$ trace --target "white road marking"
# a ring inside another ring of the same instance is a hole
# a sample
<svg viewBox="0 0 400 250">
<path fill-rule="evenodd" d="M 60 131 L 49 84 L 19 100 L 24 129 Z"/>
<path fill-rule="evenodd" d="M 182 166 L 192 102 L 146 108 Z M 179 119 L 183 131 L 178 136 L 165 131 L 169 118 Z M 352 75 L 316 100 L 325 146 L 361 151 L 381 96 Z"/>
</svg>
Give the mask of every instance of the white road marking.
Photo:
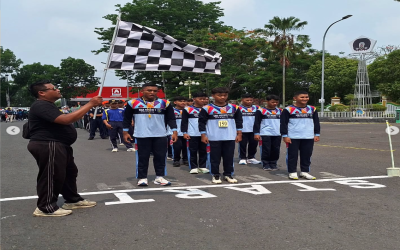
<svg viewBox="0 0 400 250">
<path fill-rule="evenodd" d="M 126 193 L 114 193 L 114 195 L 120 200 L 116 202 L 106 202 L 105 205 L 114 205 L 125 204 L 140 203 L 149 202 L 153 202 L 156 200 L 152 199 L 147 199 L 135 200 L 132 198 Z"/>
<path fill-rule="evenodd" d="M 11 215 L 9 216 L 1 217 L 1 221 L 2 220 L 7 218 L 16 217 L 16 215 Z"/>
<path fill-rule="evenodd" d="M 101 191 L 81 193 L 82 196 L 98 195 L 105 194 L 125 193 L 138 192 L 145 192 L 160 191 L 173 190 L 202 189 L 232 187 L 242 186 L 261 185 L 278 184 L 282 184 L 293 183 L 293 180 L 288 180 L 284 181 L 269 181 L 248 183 L 228 184 L 220 184 L 197 186 L 175 187 L 148 188 L 135 189 L 125 190 Z M 294 181 L 297 183 L 308 183 L 313 182 L 311 183 L 330 182 L 334 182 L 350 180 L 380 179 L 393 178 L 385 175 L 381 176 L 375 176 L 353 177 L 339 178 L 331 179 L 307 180 L 302 180 Z M 4 198 L 0 199 L 0 202 L 8 201 L 23 200 L 36 199 L 38 196 L 23 196 L 21 197 L 16 197 Z M 355 183 L 355 184 L 362 185 L 362 184 Z M 380 185 L 379 183 L 374 185 Z M 338 184 L 343 184 L 342 182 Z"/>
<path fill-rule="evenodd" d="M 292 185 L 296 185 L 296 186 L 304 188 L 305 189 L 298 189 L 298 191 L 336 191 L 335 189 L 325 188 L 315 188 L 305 184 L 301 183 L 291 183 Z"/>
</svg>

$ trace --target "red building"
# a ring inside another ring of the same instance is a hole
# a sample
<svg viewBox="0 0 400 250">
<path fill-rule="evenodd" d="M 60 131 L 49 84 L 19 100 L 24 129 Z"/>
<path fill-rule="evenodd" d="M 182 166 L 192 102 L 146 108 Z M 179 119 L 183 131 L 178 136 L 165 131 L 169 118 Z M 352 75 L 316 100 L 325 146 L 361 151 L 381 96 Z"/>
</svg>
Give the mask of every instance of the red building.
<svg viewBox="0 0 400 250">
<path fill-rule="evenodd" d="M 104 86 L 102 92 L 101 96 L 102 96 L 104 100 L 116 99 L 117 100 L 122 99 L 126 100 L 127 99 L 137 98 L 141 96 L 141 92 L 138 92 L 138 88 L 129 87 L 129 98 L 127 95 L 127 87 L 108 86 L 108 87 Z M 85 97 L 81 96 L 78 96 L 74 98 L 71 98 L 70 101 L 77 101 L 82 102 L 89 101 L 91 98 L 99 95 L 100 87 L 93 93 L 89 94 Z M 165 95 L 162 89 L 159 89 L 158 95 L 157 93 L 158 98 L 165 98 Z M 133 94 L 132 91 L 136 91 Z"/>
</svg>

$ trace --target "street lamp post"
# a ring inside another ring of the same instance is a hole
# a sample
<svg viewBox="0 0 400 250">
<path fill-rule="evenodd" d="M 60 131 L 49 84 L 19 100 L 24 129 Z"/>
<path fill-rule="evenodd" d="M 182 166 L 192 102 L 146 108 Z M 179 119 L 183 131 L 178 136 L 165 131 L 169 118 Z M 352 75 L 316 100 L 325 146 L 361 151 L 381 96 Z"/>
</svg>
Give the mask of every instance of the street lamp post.
<svg viewBox="0 0 400 250">
<path fill-rule="evenodd" d="M 10 75 L 6 74 L 5 75 L 5 81 L 7 85 L 6 100 L 8 108 L 9 106 L 10 108 L 10 96 L 9 91 L 8 76 Z"/>
<path fill-rule="evenodd" d="M 189 100 L 191 97 L 191 85 L 197 85 L 197 86 L 201 84 L 198 82 L 193 81 L 189 78 L 188 80 L 183 82 L 182 81 L 178 84 L 180 85 L 189 86 Z"/>
<path fill-rule="evenodd" d="M 324 101 L 325 103 L 324 94 L 324 73 L 325 55 L 325 41 L 326 35 L 329 29 L 335 24 L 343 20 L 350 18 L 353 15 L 346 15 L 341 19 L 331 24 L 327 29 L 323 37 L 322 54 L 322 74 L 321 93 L 321 97 L 320 101 L 321 105 L 321 116 L 323 116 L 324 110 Z"/>
</svg>

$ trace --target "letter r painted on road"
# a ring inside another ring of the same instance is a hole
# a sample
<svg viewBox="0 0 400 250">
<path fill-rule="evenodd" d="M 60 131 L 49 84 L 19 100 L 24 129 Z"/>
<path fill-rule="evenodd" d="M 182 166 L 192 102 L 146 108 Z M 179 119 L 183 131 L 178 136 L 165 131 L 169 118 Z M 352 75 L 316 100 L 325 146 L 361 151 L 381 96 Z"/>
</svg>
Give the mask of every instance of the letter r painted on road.
<svg viewBox="0 0 400 250">
<path fill-rule="evenodd" d="M 184 190 L 165 190 L 162 192 L 166 192 L 179 193 L 175 195 L 177 198 L 188 199 L 198 199 L 211 198 L 218 197 L 214 195 L 206 192 L 199 189 L 188 189 Z"/>
</svg>

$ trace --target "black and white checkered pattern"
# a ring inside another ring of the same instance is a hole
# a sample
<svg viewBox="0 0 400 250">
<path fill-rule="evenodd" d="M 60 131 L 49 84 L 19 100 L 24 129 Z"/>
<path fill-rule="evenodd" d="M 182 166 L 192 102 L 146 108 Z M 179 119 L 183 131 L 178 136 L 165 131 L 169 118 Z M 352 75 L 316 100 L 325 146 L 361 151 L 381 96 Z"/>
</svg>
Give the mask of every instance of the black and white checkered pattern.
<svg viewBox="0 0 400 250">
<path fill-rule="evenodd" d="M 222 58 L 220 53 L 192 45 L 179 41 L 168 35 L 153 29 L 133 23 L 120 21 L 118 27 L 108 67 L 109 69 L 122 70 L 164 71 L 182 71 L 200 73 L 204 73 L 221 74 L 221 62 Z"/>
</svg>

